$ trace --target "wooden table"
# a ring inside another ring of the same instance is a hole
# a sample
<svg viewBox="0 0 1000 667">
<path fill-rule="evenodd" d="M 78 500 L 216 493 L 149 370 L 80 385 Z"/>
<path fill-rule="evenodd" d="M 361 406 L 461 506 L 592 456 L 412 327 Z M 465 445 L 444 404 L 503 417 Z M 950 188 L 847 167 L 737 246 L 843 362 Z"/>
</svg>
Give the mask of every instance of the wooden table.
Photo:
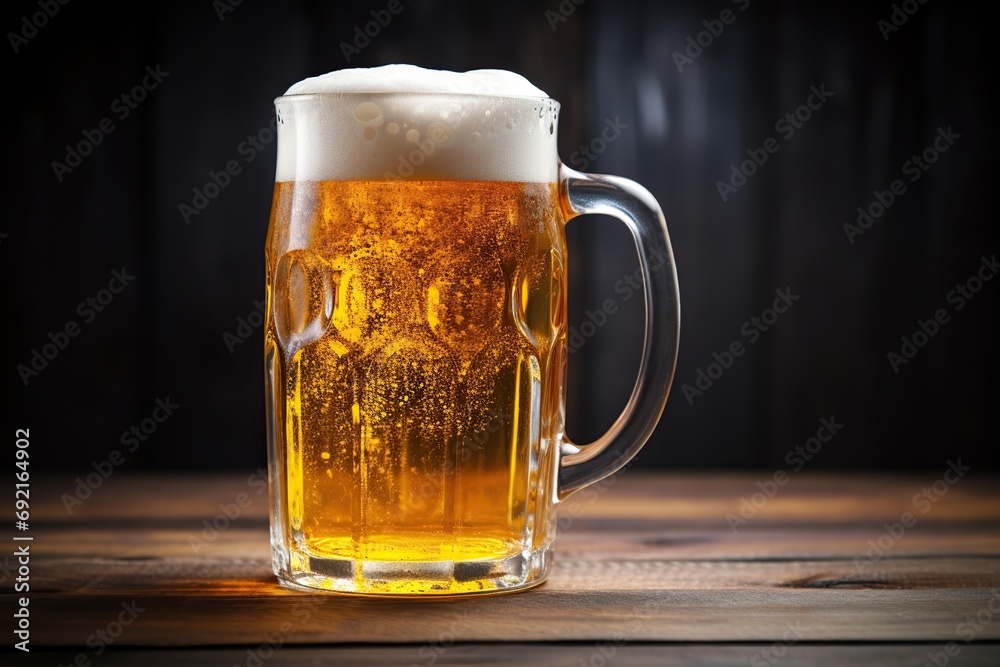
<svg viewBox="0 0 1000 667">
<path fill-rule="evenodd" d="M 74 492 L 73 479 L 48 479 L 33 483 L 31 527 L 31 658 L 50 664 L 150 665 L 431 664 L 551 665 L 672 664 L 799 665 L 819 662 L 918 665 L 944 659 L 950 664 L 1000 665 L 1000 576 L 1000 478 L 968 471 L 952 485 L 942 471 L 901 476 L 792 474 L 786 485 L 771 485 L 772 474 L 651 474 L 627 471 L 565 502 L 553 577 L 542 587 L 518 594 L 451 599 L 393 600 L 304 593 L 279 586 L 270 570 L 266 497 L 254 474 L 150 476 L 117 472 L 69 515 L 60 495 Z M 3 569 L 5 623 L 11 624 L 13 568 Z M 17 651 L 0 656 L 2 664 L 36 664 Z M 103 641 L 97 631 L 116 636 L 110 650 L 95 656 Z M 212 520 L 224 528 L 216 534 L 204 528 Z"/>
</svg>

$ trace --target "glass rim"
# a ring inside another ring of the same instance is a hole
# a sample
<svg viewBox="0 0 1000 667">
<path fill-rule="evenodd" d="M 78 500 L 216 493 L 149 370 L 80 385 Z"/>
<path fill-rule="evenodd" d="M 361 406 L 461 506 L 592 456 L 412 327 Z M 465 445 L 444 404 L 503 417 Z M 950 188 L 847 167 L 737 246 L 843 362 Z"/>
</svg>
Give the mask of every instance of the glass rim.
<svg viewBox="0 0 1000 667">
<path fill-rule="evenodd" d="M 326 92 L 302 93 L 280 95 L 273 100 L 275 104 L 285 101 L 305 101 L 313 98 L 386 97 L 422 97 L 485 98 L 531 101 L 541 103 L 550 103 L 557 108 L 561 108 L 560 103 L 553 98 L 546 96 L 516 95 L 503 94 L 459 92 L 455 91 L 439 92 L 397 91 L 364 92 L 356 91 L 328 91 Z"/>
</svg>

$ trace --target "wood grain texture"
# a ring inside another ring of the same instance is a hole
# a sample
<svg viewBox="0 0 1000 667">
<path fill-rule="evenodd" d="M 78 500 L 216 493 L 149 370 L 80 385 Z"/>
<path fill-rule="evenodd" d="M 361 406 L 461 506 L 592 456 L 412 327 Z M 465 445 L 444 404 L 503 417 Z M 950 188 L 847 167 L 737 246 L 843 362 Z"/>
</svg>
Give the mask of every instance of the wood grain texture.
<svg viewBox="0 0 1000 667">
<path fill-rule="evenodd" d="M 644 475 L 628 473 L 570 499 L 562 509 L 554 575 L 544 586 L 519 594 L 452 599 L 377 599 L 313 593 L 279 586 L 270 570 L 266 499 L 248 474 L 225 476 L 142 476 L 117 473 L 69 514 L 59 495 L 73 490 L 74 480 L 52 479 L 39 486 L 32 516 L 32 644 L 85 647 L 97 631 L 115 622 L 125 602 L 144 610 L 115 640 L 114 646 L 255 646 L 273 639 L 284 645 L 327 643 L 411 644 L 408 653 L 385 653 L 385 662 L 425 664 L 413 651 L 454 642 L 578 642 L 592 650 L 594 642 L 612 642 L 637 665 L 657 660 L 641 642 L 771 642 L 793 637 L 799 650 L 818 642 L 961 642 L 965 661 L 979 658 L 963 640 L 1000 640 L 1000 559 L 1000 485 L 997 478 L 968 475 L 922 513 L 912 500 L 938 476 L 796 476 L 734 532 L 726 521 L 769 475 Z M 252 502 L 217 535 L 204 532 L 204 526 L 242 491 Z M 889 541 L 884 526 L 913 511 L 917 523 Z M 736 646 L 730 658 L 716 653 L 718 664 L 748 663 Z M 438 660 L 436 664 L 480 664 L 485 658 L 473 650 L 466 663 Z M 321 665 L 335 654 L 300 655 Z M 866 645 L 858 648 L 858 660 L 875 659 Z M 9 591 L 9 559 L 0 577 Z M 905 652 L 885 655 L 905 665 Z M 548 651 L 532 643 L 524 651 Z M 884 548 L 870 552 L 881 536 Z"/>
<path fill-rule="evenodd" d="M 776 664 L 782 667 L 811 667 L 822 664 L 862 667 L 916 667 L 930 661 L 930 655 L 941 653 L 944 646 L 935 643 L 886 645 L 800 644 L 783 647 L 770 644 L 607 644 L 553 643 L 544 644 L 486 643 L 477 644 L 321 647 L 284 646 L 272 652 L 267 647 L 152 650 L 112 650 L 99 657 L 102 667 L 218 667 L 251 664 L 252 656 L 267 656 L 260 662 L 268 667 L 340 667 L 362 665 L 421 667 L 436 665 L 451 667 L 473 666 L 516 667 L 543 665 L 549 667 L 614 666 L 623 667 L 666 667 L 700 665 L 720 667 L 748 667 L 755 658 L 763 665 Z M 1000 645 L 962 645 L 957 655 L 948 657 L 948 667 L 996 667 L 1000 662 Z M 69 651 L 32 653 L 31 661 L 15 656 L 2 664 L 12 667 L 32 667 L 39 664 L 70 665 L 77 655 Z M 780 655 L 766 653 L 776 648 Z"/>
</svg>

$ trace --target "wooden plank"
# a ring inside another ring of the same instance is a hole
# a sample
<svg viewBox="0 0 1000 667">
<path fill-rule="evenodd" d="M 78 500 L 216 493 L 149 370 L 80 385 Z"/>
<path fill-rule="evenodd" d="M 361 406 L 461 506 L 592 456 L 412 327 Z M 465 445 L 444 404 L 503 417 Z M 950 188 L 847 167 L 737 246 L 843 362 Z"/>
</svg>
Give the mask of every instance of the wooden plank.
<svg viewBox="0 0 1000 667">
<path fill-rule="evenodd" d="M 520 641 L 778 641 L 798 627 L 802 642 L 847 641 L 916 641 L 962 639 L 962 622 L 1000 606 L 1000 486 L 995 478 L 970 476 L 951 488 L 900 538 L 891 540 L 879 557 L 867 564 L 857 561 L 884 532 L 883 523 L 914 507 L 912 497 L 935 477 L 885 477 L 797 476 L 735 533 L 724 518 L 756 489 L 756 476 L 650 476 L 630 473 L 578 500 L 577 512 L 561 522 L 554 576 L 543 587 L 517 595 L 441 600 L 376 599 L 312 593 L 280 587 L 270 572 L 265 493 L 257 494 L 259 476 L 114 476 L 70 516 L 54 491 L 66 482 L 52 479 L 40 510 L 33 514 L 32 606 L 33 642 L 55 646 L 83 646 L 94 633 L 114 623 L 125 603 L 145 609 L 117 638 L 115 646 L 256 645 L 268 633 L 282 633 L 284 643 L 433 642 L 444 636 L 463 642 Z M 243 491 L 254 500 L 216 536 L 203 535 L 202 526 Z M 1000 639 L 1000 623 L 988 623 L 974 633 L 976 641 Z"/>
<path fill-rule="evenodd" d="M 943 560 L 888 560 L 870 575 L 860 576 L 846 562 L 728 563 L 563 560 L 549 584 L 530 593 L 475 601 L 388 601 L 305 594 L 276 586 L 266 561 L 212 561 L 211 565 L 175 560 L 167 570 L 160 561 L 73 561 L 58 563 L 62 577 L 42 576 L 36 581 L 44 588 L 67 592 L 35 599 L 37 640 L 54 645 L 80 645 L 102 625 L 93 619 L 114 619 L 122 602 L 134 601 L 147 610 L 119 641 L 121 645 L 251 644 L 266 633 L 280 632 L 283 621 L 297 621 L 295 606 L 316 601 L 315 619 L 295 631 L 288 642 L 418 641 L 452 632 L 463 640 L 611 640 L 620 634 L 648 640 L 778 640 L 804 617 L 810 618 L 809 636 L 818 639 L 883 640 L 925 638 L 958 639 L 961 621 L 989 607 L 988 589 L 1000 590 L 999 559 Z M 928 591 L 924 597 L 886 596 L 886 591 L 908 588 Z M 1000 639 L 999 623 L 977 632 L 977 639 Z"/>
<path fill-rule="evenodd" d="M 341 667 L 345 665 L 439 665 L 451 667 L 488 665 L 492 667 L 523 667 L 527 665 L 545 665 L 551 667 L 579 667 L 611 665 L 626 667 L 667 667 L 696 665 L 713 665 L 719 667 L 745 667 L 758 658 L 758 664 L 779 664 L 783 667 L 812 667 L 819 664 L 848 665 L 859 667 L 911 667 L 930 662 L 931 657 L 943 653 L 944 645 L 934 643 L 885 645 L 801 644 L 790 645 L 752 644 L 707 645 L 701 644 L 664 645 L 607 643 L 595 644 L 522 644 L 507 643 L 455 644 L 446 641 L 442 643 L 395 646 L 306 647 L 286 646 L 274 650 L 267 644 L 246 648 L 108 651 L 99 658 L 102 667 L 176 667 L 212 667 L 253 664 L 254 655 L 269 667 Z M 947 667 L 994 667 L 1000 663 L 1000 646 L 959 644 L 959 654 L 948 657 Z M 77 654 L 73 652 L 33 651 L 30 659 L 16 655 L 4 663 L 12 667 L 31 667 L 40 663 L 71 665 Z"/>
<path fill-rule="evenodd" d="M 246 493 L 252 502 L 242 510 L 241 517 L 267 519 L 267 492 L 262 490 L 260 472 L 250 472 L 220 475 L 193 474 L 169 475 L 116 473 L 69 513 L 62 495 L 72 495 L 77 484 L 72 477 L 53 477 L 40 481 L 37 505 L 33 507 L 33 519 L 40 522 L 130 518 L 140 520 L 215 516 L 219 503 L 231 503 L 239 493 Z M 577 511 L 587 518 L 644 518 L 669 521 L 717 523 L 727 528 L 725 518 L 728 513 L 739 514 L 743 497 L 749 501 L 759 491 L 758 482 L 765 483 L 773 477 L 774 471 L 722 475 L 701 473 L 659 474 L 625 471 L 567 499 L 563 512 Z M 913 498 L 941 478 L 942 473 L 912 474 L 893 476 L 853 473 L 843 475 L 796 473 L 759 510 L 751 523 L 774 521 L 817 524 L 851 521 L 877 522 L 895 520 L 905 511 L 914 511 Z M 931 510 L 920 516 L 921 522 L 936 523 L 983 520 L 1000 521 L 1000 476 L 971 472 L 932 503 Z"/>
<path fill-rule="evenodd" d="M 270 581 L 236 577 L 190 582 L 178 591 L 103 588 L 101 580 L 88 587 L 94 592 L 35 594 L 32 599 L 34 640 L 46 645 L 83 645 L 95 631 L 113 622 L 124 606 L 135 604 L 144 610 L 118 641 L 122 645 L 254 644 L 263 634 L 279 632 L 289 622 L 294 629 L 287 642 L 422 642 L 450 633 L 459 641 L 598 641 L 623 636 L 636 641 L 771 641 L 783 638 L 791 628 L 801 627 L 804 641 L 900 641 L 961 639 L 961 623 L 992 607 L 1000 611 L 1000 589 L 983 587 L 906 589 L 850 583 L 826 586 L 823 579 L 805 579 L 796 586 L 777 587 L 748 585 L 726 588 L 704 588 L 664 579 L 655 587 L 634 587 L 622 581 L 612 589 L 581 585 L 577 590 L 547 586 L 523 594 L 442 600 L 410 599 L 377 599 L 307 593 L 279 587 Z M 989 623 L 976 632 L 976 640 L 1000 640 L 1000 623 Z"/>
<path fill-rule="evenodd" d="M 583 559 L 558 554 L 555 570 L 544 588 L 534 593 L 648 590 L 703 590 L 707 591 L 771 589 L 775 592 L 794 589 L 953 589 L 1000 588 L 1000 558 L 889 558 L 868 566 L 845 560 L 759 561 L 713 561 L 645 559 Z M 259 597 L 281 594 L 267 557 L 249 558 L 241 555 L 215 559 L 185 558 L 118 559 L 113 557 L 44 559 L 35 561 L 32 582 L 43 590 L 64 594 L 119 593 L 123 596 L 174 595 L 202 592 L 209 586 L 216 595 Z"/>
<path fill-rule="evenodd" d="M 784 529 L 752 525 L 742 529 L 736 534 L 718 527 L 678 528 L 656 522 L 620 520 L 614 526 L 598 525 L 589 520 L 580 520 L 557 535 L 556 556 L 588 560 L 618 559 L 623 560 L 667 559 L 672 560 L 849 560 L 866 554 L 885 532 L 881 523 L 849 528 L 806 528 Z M 228 559 L 234 557 L 268 560 L 270 551 L 266 522 L 237 520 L 215 537 L 194 519 L 168 528 L 151 529 L 140 524 L 117 526 L 105 522 L 36 531 L 35 553 L 42 557 L 107 558 L 120 560 L 158 558 Z M 938 527 L 918 524 L 892 543 L 883 540 L 885 558 L 982 557 L 1000 554 L 1000 526 L 993 525 Z"/>
</svg>

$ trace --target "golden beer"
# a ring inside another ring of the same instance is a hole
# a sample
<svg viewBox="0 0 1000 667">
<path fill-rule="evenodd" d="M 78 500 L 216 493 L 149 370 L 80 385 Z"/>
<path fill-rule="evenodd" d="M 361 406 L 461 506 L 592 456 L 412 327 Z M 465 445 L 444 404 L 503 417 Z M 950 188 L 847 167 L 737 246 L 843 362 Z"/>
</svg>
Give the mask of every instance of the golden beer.
<svg viewBox="0 0 1000 667">
<path fill-rule="evenodd" d="M 506 559 L 546 536 L 533 521 L 550 480 L 541 478 L 542 445 L 551 441 L 553 422 L 542 415 L 557 413 L 560 390 L 562 360 L 553 350 L 564 348 L 564 245 L 555 184 L 506 182 L 373 180 L 361 181 L 278 182 L 275 190 L 267 249 L 268 292 L 266 357 L 276 399 L 279 448 L 283 456 L 288 532 L 299 558 L 335 565 L 337 561 L 458 562 Z M 449 591 L 463 591 L 463 581 L 452 579 L 386 584 L 395 593 L 434 585 Z"/>
<path fill-rule="evenodd" d="M 265 367 L 272 559 L 273 572 L 286 584 L 361 594 L 451 594 L 523 589 L 543 582 L 551 570 L 556 508 L 569 494 L 620 469 L 647 440 L 663 410 L 676 362 L 679 315 L 676 278 L 662 213 L 649 193 L 628 180 L 577 173 L 560 164 L 556 144 L 559 105 L 520 76 L 504 71 L 436 72 L 407 65 L 345 70 L 298 82 L 275 101 L 278 126 L 276 183 L 266 246 L 267 310 Z M 567 220 L 583 213 L 608 213 L 628 224 L 640 252 L 646 314 L 639 378 L 621 418 L 594 444 L 576 446 L 565 435 Z"/>
</svg>

